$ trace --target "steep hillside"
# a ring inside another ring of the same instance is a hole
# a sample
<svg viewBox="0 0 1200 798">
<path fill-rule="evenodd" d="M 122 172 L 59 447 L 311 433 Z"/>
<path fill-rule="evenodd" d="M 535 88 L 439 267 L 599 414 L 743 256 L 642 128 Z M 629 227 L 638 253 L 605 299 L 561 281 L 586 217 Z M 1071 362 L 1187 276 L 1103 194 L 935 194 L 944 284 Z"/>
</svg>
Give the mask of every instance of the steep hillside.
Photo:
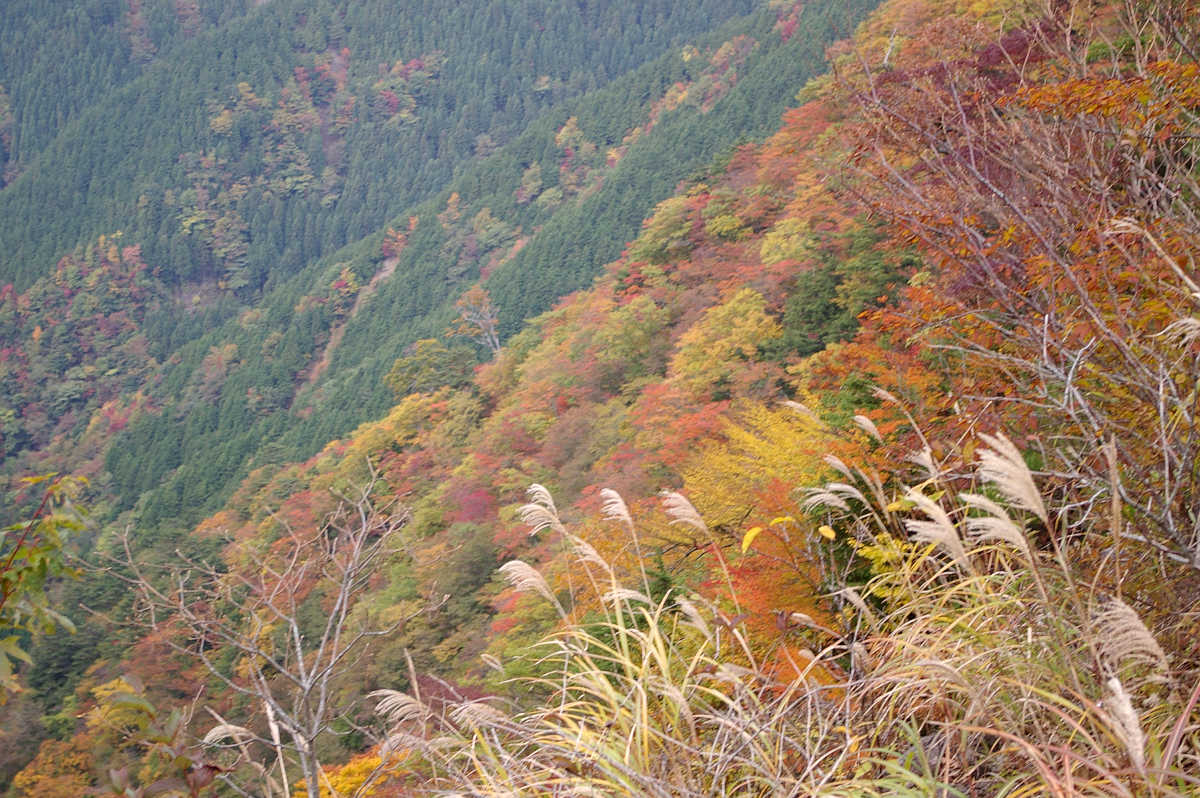
<svg viewBox="0 0 1200 798">
<path fill-rule="evenodd" d="M 110 556 L 116 535 L 131 529 L 133 551 L 152 560 L 215 552 L 213 542 L 189 534 L 198 521 L 220 509 L 246 475 L 273 472 L 389 410 L 397 358 L 409 363 L 455 321 L 457 299 L 489 294 L 504 339 L 563 295 L 587 284 L 636 232 L 643 216 L 686 180 L 720 168 L 737 140 L 768 133 L 804 81 L 821 70 L 825 44 L 852 26 L 869 4 L 790 4 L 644 7 L 481 4 L 465 30 L 431 7 L 426 20 L 397 32 L 386 14 L 295 0 L 262 5 L 165 3 L 97 4 L 71 24 L 92 23 L 105 33 L 80 55 L 83 73 L 113 63 L 112 83 L 79 88 L 72 96 L 90 107 L 43 118 L 29 87 L 69 80 L 45 49 L 63 33 L 50 22 L 51 7 L 13 7 L 15 54 L 0 81 L 12 87 L 11 179 L 0 192 L 5 208 L 3 273 L 16 281 L 0 291 L 0 451 L 10 488 L 6 519 L 31 512 L 39 499 L 18 477 L 55 470 L 86 476 L 95 529 L 72 544 L 86 558 Z M 107 661 L 134 640 L 105 619 L 127 613 L 128 591 L 110 574 L 54 586 L 60 602 L 88 607 L 76 635 L 38 639 L 28 680 L 47 710 L 58 705 L 97 657 Z M 491 350 L 455 339 L 445 343 L 460 376 Z M 424 387 L 452 386 L 457 379 L 434 368 Z"/>
<path fill-rule="evenodd" d="M 134 237 L 170 283 L 222 276 L 249 291 L 378 228 L 389 217 L 440 190 L 463 163 L 511 139 L 550 107 L 606 83 L 661 55 L 664 49 L 751 10 L 752 3 L 585 4 L 568 7 L 553 3 L 359 3 L 339 8 L 321 1 L 175 3 L 171 0 L 97 0 L 84 7 L 63 3 L 8 6 L 13 46 L 0 77 L 10 96 L 18 176 L 0 194 L 1 277 L 24 289 L 65 251 L 119 229 Z M 81 62 L 61 58 L 63 39 L 85 26 L 99 33 L 83 47 Z M 60 87 L 71 110 L 47 114 Z"/>
<path fill-rule="evenodd" d="M 730 150 L 660 196 L 636 181 L 681 139 L 737 114 L 739 90 L 783 69 L 755 21 L 683 52 L 684 74 L 647 105 L 634 130 L 568 108 L 482 163 L 378 236 L 311 268 L 320 275 L 189 346 L 161 373 L 173 399 L 131 421 L 104 461 L 123 497 L 153 486 L 131 463 L 151 452 L 175 481 L 143 495 L 127 535 L 105 531 L 95 553 L 113 556 L 130 590 L 108 598 L 124 628 L 99 618 L 81 630 L 91 648 L 54 636 L 38 641 L 30 684 L 57 703 L 45 716 L 55 735 L 14 781 L 18 796 L 95 784 L 112 764 L 130 765 L 128 783 L 203 772 L 244 787 L 323 779 L 329 793 L 891 795 L 1191 795 L 1200 743 L 1198 626 L 1197 423 L 1196 121 L 1200 90 L 1193 3 L 1130 8 L 889 0 L 832 51 L 835 73 L 808 81 L 771 136 Z M 602 231 L 617 197 L 656 196 L 639 232 L 595 276 L 556 253 L 558 237 L 588 225 Z M 232 423 L 242 395 L 263 396 L 254 376 L 303 333 L 314 353 L 286 407 L 310 427 L 266 415 L 261 429 Z M 200 469 L 223 461 L 189 452 L 229 452 L 224 481 L 251 470 L 173 553 L 149 545 L 186 511 L 183 491 L 212 489 Z M 138 254 L 99 247 L 64 266 L 143 302 Z M 331 617 L 348 636 L 384 628 L 317 678 L 323 715 L 312 721 L 309 666 L 326 661 Z M 772 3 L 769 32 L 785 45 L 814 24 L 812 6 Z M 461 321 L 491 359 L 470 371 L 461 334 L 444 334 L 458 297 Z M 293 456 L 356 416 L 352 403 L 381 413 L 308 457 Z M 193 747 L 178 723 L 163 732 L 167 707 L 194 700 L 215 714 L 192 716 Z M 181 755 L 168 761 L 153 754 L 164 735 Z M 84 678 L 68 651 L 96 655 Z M 395 393 L 388 403 L 369 396 L 381 381 Z M 406 308 L 443 306 L 428 322 Z M 591 98 L 603 109 L 621 83 Z M 579 289 L 521 324 L 566 289 Z M 111 358 L 130 346 L 120 331 Z"/>
<path fill-rule="evenodd" d="M 494 140 L 433 199 L 405 210 L 390 225 L 342 251 L 286 274 L 309 256 L 276 260 L 272 243 L 257 260 L 252 251 L 272 240 L 287 249 L 326 212 L 339 216 L 342 201 L 326 191 L 300 139 L 329 150 L 327 112 L 345 75 L 331 62 L 296 71 L 277 99 L 261 96 L 246 83 L 227 101 L 209 103 L 204 122 L 211 150 L 179 156 L 191 188 L 167 189 L 174 213 L 149 212 L 187 246 L 177 259 L 153 260 L 157 247 L 130 229 L 76 249 L 75 261 L 85 261 L 99 249 L 135 247 L 148 278 L 158 278 L 154 298 L 126 310 L 139 321 L 137 339 L 153 363 L 138 365 L 139 379 L 108 363 L 99 373 L 128 391 L 106 412 L 120 416 L 103 469 L 113 478 L 101 494 L 123 511 L 141 501 L 140 526 L 178 534 L 217 505 L 252 463 L 308 456 L 325 441 L 386 410 L 390 395 L 381 380 L 404 349 L 419 338 L 438 335 L 454 317 L 454 300 L 481 278 L 493 295 L 502 335 L 562 294 L 587 283 L 602 263 L 614 257 L 649 207 L 738 137 L 762 132 L 788 103 L 793 87 L 819 68 L 822 45 L 857 12 L 850 7 L 783 8 L 737 17 L 718 33 L 654 61 L 600 90 L 549 113 L 501 148 Z M 65 303 L 88 285 L 51 285 L 45 277 L 27 292 L 9 291 L 11 346 L 5 353 L 5 409 L 11 416 L 5 446 L 9 473 L 84 468 L 69 456 L 105 404 L 118 398 L 112 389 L 79 390 L 48 408 L 36 385 L 49 374 L 66 383 L 96 371 L 84 352 L 50 364 L 30 350 L 35 329 L 62 343 L 81 335 L 32 302 L 34 293 L 62 292 Z M 385 119 L 352 115 L 345 121 L 350 139 L 403 122 L 402 130 L 445 127 L 406 105 Z M 435 92 L 442 56 L 428 62 L 395 65 L 396 87 L 371 91 Z M 379 155 L 400 153 L 370 177 L 387 186 L 404 153 L 372 138 Z M 300 201 L 302 194 L 324 206 L 316 210 Z M 200 271 L 185 275 L 167 262 Z M 802 20 L 806 35 L 791 35 Z M 355 169 L 372 161 L 355 156 Z"/>
</svg>

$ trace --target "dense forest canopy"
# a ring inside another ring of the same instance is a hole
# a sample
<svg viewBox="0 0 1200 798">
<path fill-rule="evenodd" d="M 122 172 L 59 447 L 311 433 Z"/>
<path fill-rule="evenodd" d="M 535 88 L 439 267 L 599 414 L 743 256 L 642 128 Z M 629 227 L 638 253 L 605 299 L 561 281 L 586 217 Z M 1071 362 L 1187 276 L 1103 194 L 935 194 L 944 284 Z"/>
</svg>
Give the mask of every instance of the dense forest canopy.
<svg viewBox="0 0 1200 798">
<path fill-rule="evenodd" d="M 252 471 L 309 458 L 331 439 L 389 411 L 398 389 L 384 378 L 419 352 L 450 352 L 436 367 L 418 366 L 426 389 L 460 383 L 529 317 L 590 282 L 636 233 L 643 217 L 680 185 L 719 172 L 736 142 L 769 133 L 801 84 L 822 69 L 824 45 L 851 29 L 868 4 L 797 6 L 781 3 L 374 3 L 99 0 L 86 3 L 19 3 L 6 6 L 0 60 L 0 250 L 0 458 L 8 496 L 2 521 L 19 523 L 37 512 L 40 490 L 21 481 L 25 475 L 67 471 L 87 480 L 79 498 L 92 510 L 88 527 L 63 536 L 71 556 L 108 558 L 119 534 L 128 530 L 136 556 L 169 560 L 178 550 L 210 557 L 214 545 L 190 534 Z M 57 604 L 90 608 L 73 635 L 47 635 L 19 644 L 34 655 L 21 708 L 42 707 L 42 720 L 13 726 L 40 738 L 91 664 L 118 656 L 134 639 L 105 620 L 129 611 L 118 574 L 46 583 Z M 454 322 L 472 296 L 483 296 L 494 331 L 488 345 Z M 28 757 L 28 745 L 18 742 L 5 767 Z M 455 328 L 458 336 L 428 348 Z"/>
<path fill-rule="evenodd" d="M 453 302 L 474 280 L 487 279 L 506 335 L 564 293 L 587 284 L 600 265 L 615 256 L 653 204 L 739 137 L 766 131 L 794 92 L 786 73 L 799 82 L 817 70 L 823 41 L 850 24 L 845 12 L 812 12 L 812 37 L 781 37 L 777 10 L 706 9 L 530 6 L 483 4 L 470 18 L 476 39 L 435 9 L 398 33 L 368 22 L 384 12 L 354 5 L 315 27 L 311 15 L 333 13 L 319 4 L 274 3 L 240 14 L 203 12 L 201 26 L 176 7 L 167 19 L 189 28 L 175 46 L 157 37 L 142 75 L 93 103 L 107 123 L 67 122 L 50 145 L 61 149 L 28 166 L 0 198 L 11 203 L 14 249 L 4 261 L 14 283 L 6 331 L 13 342 L 35 339 L 8 351 L 6 406 L 15 417 L 3 449 L 25 472 L 54 441 L 76 440 L 96 410 L 119 396 L 149 412 L 118 412 L 123 441 L 107 448 L 106 465 L 120 509 L 167 478 L 147 507 L 150 527 L 167 518 L 179 532 L 215 506 L 257 453 L 294 460 L 386 409 L 391 396 L 381 380 L 407 345 L 440 332 L 454 315 Z M 75 298 L 81 277 L 118 265 L 121 253 L 136 261 L 142 288 L 118 309 L 132 317 L 125 336 L 138 351 L 131 370 L 81 350 L 122 346 L 118 336 L 89 329 L 95 302 Z M 48 215 L 43 209 L 73 197 L 114 210 L 111 220 L 76 208 Z M 32 229 L 49 223 L 81 226 L 46 234 L 50 254 L 35 256 L 20 248 L 39 238 Z M 681 50 L 646 59 L 705 24 L 724 27 Z M 112 23 L 135 39 L 137 17 L 157 18 L 150 3 Z M 21 290 L 30 273 L 57 260 L 56 274 Z M 54 344 L 76 352 L 48 360 L 31 351 Z M 51 407 L 43 387 L 50 378 L 65 386 Z M 568 51 L 585 51 L 596 63 L 563 60 Z M 602 30 L 617 38 L 593 48 Z"/>
<path fill-rule="evenodd" d="M 1128 4 L 888 0 L 871 3 L 543 3 L 392 3 L 128 1 L 12 6 L 0 63 L 4 273 L 0 304 L 0 454 L 9 488 L 0 638 L 0 770 L 12 796 L 167 795 L 1191 795 L 1200 762 L 1200 510 L 1196 374 L 1200 368 L 1196 134 L 1200 87 L 1194 0 Z M 79 42 L 80 64 L 65 67 L 48 48 Z M 70 102 L 32 98 L 55 84 Z"/>
</svg>

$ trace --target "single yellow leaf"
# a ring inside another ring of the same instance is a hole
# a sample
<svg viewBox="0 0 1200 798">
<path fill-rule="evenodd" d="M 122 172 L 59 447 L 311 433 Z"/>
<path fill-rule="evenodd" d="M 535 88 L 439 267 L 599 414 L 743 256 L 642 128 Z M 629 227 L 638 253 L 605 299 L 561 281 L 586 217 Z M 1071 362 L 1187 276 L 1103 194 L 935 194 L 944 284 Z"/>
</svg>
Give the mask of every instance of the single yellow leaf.
<svg viewBox="0 0 1200 798">
<path fill-rule="evenodd" d="M 743 554 L 747 552 L 749 548 L 755 539 L 763 530 L 761 526 L 756 526 L 747 531 L 743 538 L 741 548 Z"/>
<path fill-rule="evenodd" d="M 795 523 L 795 518 L 789 515 L 790 516 L 782 516 L 774 519 L 769 523 L 773 526 L 788 522 Z"/>
<path fill-rule="evenodd" d="M 821 525 L 818 530 L 819 534 L 828 540 L 833 541 L 837 537 L 834 529 L 828 525 Z"/>
</svg>

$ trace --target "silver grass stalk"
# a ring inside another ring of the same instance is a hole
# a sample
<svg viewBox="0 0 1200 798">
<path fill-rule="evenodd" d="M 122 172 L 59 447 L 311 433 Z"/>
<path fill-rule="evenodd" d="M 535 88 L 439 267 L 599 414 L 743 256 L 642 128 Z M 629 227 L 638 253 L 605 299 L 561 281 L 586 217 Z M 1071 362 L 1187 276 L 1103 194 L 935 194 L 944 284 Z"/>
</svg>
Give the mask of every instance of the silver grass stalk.
<svg viewBox="0 0 1200 798">
<path fill-rule="evenodd" d="M 866 502 L 866 498 L 858 488 L 851 485 L 847 485 L 846 482 L 827 482 L 823 489 L 844 499 L 853 499 L 857 502 Z"/>
<path fill-rule="evenodd" d="M 831 507 L 846 512 L 850 512 L 850 508 L 848 504 L 842 497 L 827 489 L 808 489 L 808 496 L 802 504 L 803 509 L 808 510 L 824 507 Z"/>
<path fill-rule="evenodd" d="M 874 669 L 874 662 L 870 654 L 867 649 L 862 643 L 855 641 L 850 645 L 850 652 L 852 660 L 852 667 L 858 672 L 864 674 L 868 674 Z"/>
<path fill-rule="evenodd" d="M 1105 665 L 1112 674 L 1120 673 L 1128 665 L 1144 665 L 1151 669 L 1150 681 L 1164 681 L 1169 671 L 1169 664 L 1165 653 L 1152 633 L 1144 624 L 1137 612 L 1119 598 L 1110 597 L 1092 619 L 1099 650 Z"/>
<path fill-rule="evenodd" d="M 824 424 L 818 415 L 804 404 L 791 400 L 784 400 L 779 403 L 790 409 L 819 424 Z"/>
<path fill-rule="evenodd" d="M 387 737 L 381 747 L 381 754 L 385 755 L 397 752 L 414 751 L 422 750 L 428 746 L 427 741 L 420 737 L 406 732 L 395 732 Z"/>
<path fill-rule="evenodd" d="M 832 454 L 825 454 L 822 459 L 825 463 L 840 473 L 848 479 L 853 479 L 853 475 L 848 466 L 839 458 Z"/>
<path fill-rule="evenodd" d="M 868 474 L 857 468 L 854 470 L 857 472 L 862 483 L 867 485 L 871 491 L 875 502 L 878 507 L 886 507 L 889 503 L 886 498 L 882 480 L 878 474 L 873 471 Z"/>
<path fill-rule="evenodd" d="M 451 719 L 458 724 L 476 728 L 499 725 L 509 720 L 507 716 L 484 700 L 464 702 L 456 706 L 450 712 Z"/>
<path fill-rule="evenodd" d="M 684 693 L 673 681 L 668 678 L 656 677 L 648 680 L 649 685 L 657 695 L 664 696 L 670 700 L 674 708 L 679 712 L 687 726 L 690 739 L 696 742 L 697 734 L 696 718 L 692 711 L 688 697 Z"/>
<path fill-rule="evenodd" d="M 513 588 L 520 592 L 535 592 L 551 603 L 562 613 L 562 608 L 550 587 L 541 573 L 524 561 L 517 559 L 502 564 L 498 571 L 509 583 Z"/>
<path fill-rule="evenodd" d="M 889 392 L 881 387 L 876 386 L 872 388 L 872 395 L 876 398 L 894 405 L 901 405 L 899 399 Z"/>
<path fill-rule="evenodd" d="M 1045 524 L 1049 527 L 1049 516 L 1033 478 L 1020 452 L 1010 440 L 1002 434 L 994 436 L 980 434 L 983 440 L 990 448 L 979 451 L 979 475 L 992 484 L 1013 504 L 1034 513 Z"/>
<path fill-rule="evenodd" d="M 689 500 L 680 493 L 667 491 L 663 491 L 661 495 L 665 511 L 672 520 L 671 523 L 678 523 L 691 526 L 702 532 L 708 533 L 708 527 Z"/>
<path fill-rule="evenodd" d="M 530 503 L 522 506 L 519 510 L 519 514 L 523 523 L 530 527 L 529 535 L 533 536 L 545 529 L 550 528 L 561 534 L 565 532 L 565 529 L 554 512 L 539 504 Z"/>
<path fill-rule="evenodd" d="M 931 448 L 925 445 L 919 452 L 915 452 L 906 457 L 907 460 L 921 466 L 930 480 L 936 480 L 941 473 L 934 461 Z"/>
<path fill-rule="evenodd" d="M 1110 719 L 1110 725 L 1125 748 L 1132 764 L 1141 775 L 1145 773 L 1145 737 L 1138 714 L 1134 708 L 1129 694 L 1120 680 L 1115 675 L 1106 680 L 1106 694 L 1104 704 Z"/>
<path fill-rule="evenodd" d="M 755 670 L 730 662 L 717 662 L 712 675 L 717 681 L 724 682 L 732 685 L 739 686 L 748 681 L 752 682 L 758 678 L 760 674 Z"/>
<path fill-rule="evenodd" d="M 866 416 L 860 414 L 853 417 L 854 423 L 867 433 L 879 443 L 883 443 L 882 437 L 873 421 Z"/>
<path fill-rule="evenodd" d="M 1104 235 L 1125 234 L 1136 234 L 1147 240 L 1163 260 L 1185 284 L 1192 293 L 1193 298 L 1200 301 L 1200 287 L 1180 266 L 1176 259 L 1170 255 L 1150 232 L 1130 217 L 1119 217 L 1112 220 L 1108 228 L 1104 231 Z"/>
<path fill-rule="evenodd" d="M 908 488 L 905 495 L 908 500 L 912 502 L 931 520 L 925 521 L 906 519 L 903 523 L 917 542 L 932 543 L 944 549 L 954 560 L 965 573 L 974 573 L 962 541 L 955 525 L 944 510 L 938 504 L 914 489 Z"/>
<path fill-rule="evenodd" d="M 847 586 L 838 592 L 856 608 L 863 617 L 873 628 L 877 629 L 879 625 L 878 618 L 862 598 L 860 594 L 852 587 Z"/>
<path fill-rule="evenodd" d="M 649 597 L 642 593 L 632 589 L 622 587 L 618 587 L 605 592 L 601 597 L 603 601 L 614 603 L 612 604 L 635 602 L 652 606 L 653 602 Z"/>
<path fill-rule="evenodd" d="M 390 725 L 398 725 L 411 721 L 419 721 L 430 717 L 432 713 L 422 702 L 410 695 L 400 691 L 385 689 L 379 689 L 368 694 L 368 698 L 379 699 L 374 711 L 385 718 Z"/>
<path fill-rule="evenodd" d="M 687 599 L 683 598 L 679 598 L 676 602 L 678 607 L 681 609 L 690 624 L 703 633 L 706 638 L 711 639 L 712 635 L 711 630 L 708 624 L 696 607 L 694 603 Z"/>
<path fill-rule="evenodd" d="M 557 510 L 549 491 L 543 486 L 539 484 L 533 484 L 526 490 L 530 502 L 522 506 L 519 511 L 522 522 L 531 527 L 530 536 L 534 535 L 543 530 L 549 528 L 553 529 L 560 534 L 565 534 L 565 529 L 558 516 Z"/>
<path fill-rule="evenodd" d="M 624 524 L 631 532 L 633 528 L 633 522 L 627 506 L 620 494 L 610 488 L 602 488 L 599 494 L 602 500 L 601 511 L 603 519 L 617 521 Z"/>
<path fill-rule="evenodd" d="M 244 727 L 229 723 L 220 723 L 208 731 L 203 738 L 203 743 L 211 745 L 226 739 L 232 739 L 238 742 L 244 739 L 253 739 L 254 735 L 250 730 Z"/>
<path fill-rule="evenodd" d="M 1028 561 L 1032 563 L 1032 553 L 1027 539 L 1021 529 L 1012 521 L 1003 507 L 985 496 L 974 494 L 961 494 L 960 498 L 967 505 L 987 513 L 985 516 L 968 518 L 966 522 L 969 539 L 976 545 L 992 541 L 1000 541 L 1015 547 Z"/>
<path fill-rule="evenodd" d="M 835 482 L 830 482 L 825 485 L 826 490 L 844 498 L 853 499 L 866 504 L 866 498 L 859 489 L 853 486 L 845 483 Z"/>
<path fill-rule="evenodd" d="M 808 614 L 797 611 L 793 611 L 788 614 L 787 619 L 790 625 L 801 625 L 811 627 L 816 627 L 815 621 Z"/>
<path fill-rule="evenodd" d="M 534 483 L 529 486 L 526 492 L 527 497 L 531 503 L 541 505 L 557 517 L 557 510 L 550 492 L 542 484 Z"/>
<path fill-rule="evenodd" d="M 1173 322 L 1157 334 L 1172 343 L 1181 347 L 1185 347 L 1200 339 L 1200 318 L 1186 317 Z"/>
<path fill-rule="evenodd" d="M 580 562 L 593 564 L 612 574 L 612 570 L 609 564 L 599 552 L 586 540 L 576 535 L 568 534 L 567 539 L 574 555 Z"/>
</svg>

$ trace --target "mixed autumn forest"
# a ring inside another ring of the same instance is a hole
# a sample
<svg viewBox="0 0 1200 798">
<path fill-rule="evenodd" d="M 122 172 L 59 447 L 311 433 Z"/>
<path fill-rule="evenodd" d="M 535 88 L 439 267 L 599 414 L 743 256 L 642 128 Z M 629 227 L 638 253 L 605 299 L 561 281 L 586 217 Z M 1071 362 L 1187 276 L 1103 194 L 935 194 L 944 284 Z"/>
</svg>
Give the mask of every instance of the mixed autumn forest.
<svg viewBox="0 0 1200 798">
<path fill-rule="evenodd" d="M 1200 794 L 1200 34 L 1195 0 L 1000 0 L 533 2 L 409 0 L 13 0 L 0 13 L 0 517 L 0 786 L 9 796 L 794 795 L 867 796 L 1183 796 Z"/>
</svg>

